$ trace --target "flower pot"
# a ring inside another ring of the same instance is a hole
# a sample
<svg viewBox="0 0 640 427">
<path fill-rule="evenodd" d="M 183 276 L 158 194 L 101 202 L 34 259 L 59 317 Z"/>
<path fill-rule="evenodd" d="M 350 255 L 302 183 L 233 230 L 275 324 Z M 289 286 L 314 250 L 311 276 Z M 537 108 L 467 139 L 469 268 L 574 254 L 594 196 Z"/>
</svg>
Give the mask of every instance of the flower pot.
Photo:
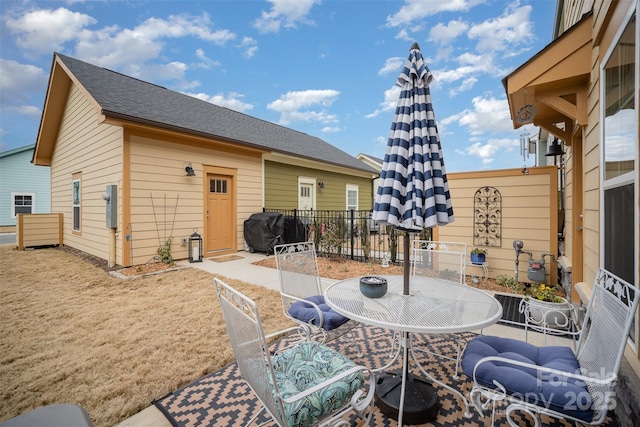
<svg viewBox="0 0 640 427">
<path fill-rule="evenodd" d="M 475 253 L 471 252 L 470 255 L 471 263 L 474 264 L 482 264 L 485 262 L 486 258 L 486 254 L 479 253 Z"/>
<path fill-rule="evenodd" d="M 567 329 L 571 324 L 571 318 L 572 304 L 562 297 L 562 302 L 551 302 L 543 301 L 532 298 L 526 299 L 528 307 L 528 315 L 531 321 L 537 325 L 544 328 L 561 329 Z"/>
<path fill-rule="evenodd" d="M 384 277 L 369 276 L 365 276 L 360 279 L 360 290 L 363 295 L 370 298 L 379 298 L 385 295 L 387 291 L 387 281 Z"/>
</svg>

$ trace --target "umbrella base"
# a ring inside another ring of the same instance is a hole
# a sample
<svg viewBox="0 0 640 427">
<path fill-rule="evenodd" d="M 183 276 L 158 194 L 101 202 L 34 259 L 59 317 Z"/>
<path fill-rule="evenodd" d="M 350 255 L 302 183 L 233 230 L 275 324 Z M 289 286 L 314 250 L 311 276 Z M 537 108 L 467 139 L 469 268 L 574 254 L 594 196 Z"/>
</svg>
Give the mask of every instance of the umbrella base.
<svg viewBox="0 0 640 427">
<path fill-rule="evenodd" d="M 426 380 L 408 373 L 407 374 L 405 397 L 405 401 L 403 411 L 403 423 L 410 424 L 423 424 L 433 420 L 437 417 L 439 410 L 438 396 L 434 387 Z M 386 372 L 376 375 L 376 382 L 375 401 L 382 413 L 395 420 L 398 420 L 402 382 L 402 373 L 398 371 Z"/>
</svg>

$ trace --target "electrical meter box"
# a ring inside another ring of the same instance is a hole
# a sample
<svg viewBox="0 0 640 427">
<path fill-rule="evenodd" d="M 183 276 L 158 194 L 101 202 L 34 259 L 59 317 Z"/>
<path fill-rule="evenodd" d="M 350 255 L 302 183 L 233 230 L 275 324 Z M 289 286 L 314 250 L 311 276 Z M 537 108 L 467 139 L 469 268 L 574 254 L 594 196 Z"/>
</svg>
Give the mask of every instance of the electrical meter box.
<svg viewBox="0 0 640 427">
<path fill-rule="evenodd" d="M 106 228 L 117 228 L 117 185 L 107 185 L 105 194 L 103 194 L 103 198 L 106 202 Z"/>
</svg>

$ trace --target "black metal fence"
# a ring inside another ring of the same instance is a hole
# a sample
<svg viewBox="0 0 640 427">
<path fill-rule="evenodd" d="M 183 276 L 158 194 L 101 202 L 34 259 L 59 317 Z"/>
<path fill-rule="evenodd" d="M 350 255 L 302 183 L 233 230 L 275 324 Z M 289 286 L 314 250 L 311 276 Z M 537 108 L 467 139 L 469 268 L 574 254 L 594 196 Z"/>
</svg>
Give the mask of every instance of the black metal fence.
<svg viewBox="0 0 640 427">
<path fill-rule="evenodd" d="M 290 224 L 298 224 L 295 228 L 285 226 L 286 242 L 314 241 L 318 256 L 349 259 L 363 262 L 382 263 L 386 262 L 397 265 L 402 265 L 403 241 L 395 227 L 381 226 L 372 219 L 372 210 L 302 210 L 294 209 L 288 210 L 263 208 L 263 212 L 277 212 L 283 214 Z M 423 229 L 422 233 L 412 233 L 411 239 L 420 239 L 429 240 L 431 236 L 431 229 Z"/>
</svg>

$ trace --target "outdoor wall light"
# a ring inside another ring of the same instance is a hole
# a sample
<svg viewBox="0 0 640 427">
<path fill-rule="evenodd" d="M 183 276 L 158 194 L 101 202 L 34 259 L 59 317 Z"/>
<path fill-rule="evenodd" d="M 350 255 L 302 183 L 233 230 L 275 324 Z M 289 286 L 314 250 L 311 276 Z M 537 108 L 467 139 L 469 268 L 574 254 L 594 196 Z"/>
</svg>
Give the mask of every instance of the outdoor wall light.
<svg viewBox="0 0 640 427">
<path fill-rule="evenodd" d="M 527 169 L 526 165 L 525 165 L 522 170 L 523 171 L 521 171 L 523 175 L 527 175 L 529 174 L 529 170 Z"/>
<path fill-rule="evenodd" d="M 190 176 L 191 177 L 196 176 L 196 175 L 192 166 L 190 162 L 185 168 L 186 176 Z"/>
<path fill-rule="evenodd" d="M 323 181 L 319 181 L 321 182 L 318 182 L 318 186 L 321 190 L 322 189 L 326 186 L 325 185 Z"/>
</svg>

